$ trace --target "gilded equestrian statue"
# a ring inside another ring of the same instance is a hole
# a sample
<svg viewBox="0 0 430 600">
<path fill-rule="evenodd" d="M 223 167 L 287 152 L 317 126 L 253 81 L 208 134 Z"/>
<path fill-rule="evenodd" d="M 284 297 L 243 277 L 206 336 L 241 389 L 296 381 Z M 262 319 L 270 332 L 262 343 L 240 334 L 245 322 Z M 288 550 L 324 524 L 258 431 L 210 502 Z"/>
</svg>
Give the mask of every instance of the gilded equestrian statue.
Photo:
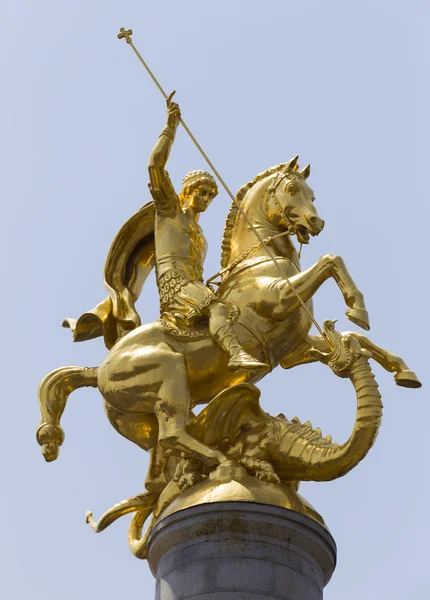
<svg viewBox="0 0 430 600">
<path fill-rule="evenodd" d="M 308 183 L 310 165 L 300 170 L 297 157 L 268 169 L 239 189 L 227 218 L 222 245 L 220 279 L 205 285 L 202 278 L 206 243 L 197 219 L 217 194 L 217 186 L 211 174 L 196 170 L 185 176 L 180 194 L 176 194 L 165 168 L 180 119 L 179 107 L 169 97 L 166 123 L 149 160 L 149 186 L 153 199 L 127 221 L 112 243 L 105 265 L 105 281 L 109 296 L 77 320 L 67 318 L 63 324 L 71 329 L 75 342 L 103 336 L 109 352 L 100 367 L 62 367 L 46 376 L 39 387 L 39 399 L 42 416 L 37 438 L 47 462 L 55 460 L 65 436 L 59 422 L 70 393 L 80 387 L 97 387 L 103 396 L 108 419 L 119 433 L 150 453 L 150 465 L 145 484 L 147 493 L 110 513 L 98 530 L 127 512 L 137 511 L 132 527 L 136 555 L 145 556 L 140 533 L 145 518 L 163 496 L 169 502 L 181 492 L 221 466 L 236 464 L 270 484 L 287 484 L 296 490 L 300 480 L 340 476 L 360 461 L 376 437 L 382 406 L 367 362 L 370 358 L 395 375 L 397 385 L 420 388 L 419 380 L 402 359 L 381 348 L 360 333 L 334 334 L 334 324 L 327 322 L 321 335 L 311 335 L 313 296 L 327 279 L 334 279 L 345 300 L 347 318 L 367 331 L 369 323 L 364 298 L 339 255 L 327 254 L 303 272 L 293 238 L 305 245 L 322 231 L 324 224 L 317 211 L 314 193 Z M 255 384 L 280 364 L 285 369 L 317 361 L 327 362 L 338 375 L 350 377 L 364 406 L 358 383 L 363 380 L 376 410 L 360 455 L 331 451 L 331 442 L 307 426 L 268 416 L 259 409 Z M 142 326 L 135 305 L 145 280 L 154 265 L 160 297 L 160 319 Z M 298 438 L 327 447 L 317 468 L 304 451 L 295 460 L 285 441 L 296 435 L 296 447 L 303 450 Z M 192 411 L 196 405 L 211 403 L 196 419 Z M 223 427 L 214 427 L 223 413 Z M 349 356 L 343 368 L 341 356 Z"/>
</svg>

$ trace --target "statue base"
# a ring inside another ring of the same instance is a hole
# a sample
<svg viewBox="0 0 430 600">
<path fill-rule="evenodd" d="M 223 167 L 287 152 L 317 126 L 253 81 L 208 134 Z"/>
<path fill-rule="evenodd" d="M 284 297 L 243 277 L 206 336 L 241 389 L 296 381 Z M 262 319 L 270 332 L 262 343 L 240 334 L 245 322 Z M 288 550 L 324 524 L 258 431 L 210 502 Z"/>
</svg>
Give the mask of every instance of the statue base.
<svg viewBox="0 0 430 600">
<path fill-rule="evenodd" d="M 162 514 L 152 529 L 148 539 L 148 561 L 152 572 L 156 579 L 156 600 L 276 600 L 321 600 L 324 586 L 328 583 L 334 570 L 336 561 L 336 545 L 328 529 L 314 518 L 292 509 L 249 501 L 202 502 L 166 515 Z M 303 501 L 293 490 L 288 491 Z"/>
</svg>

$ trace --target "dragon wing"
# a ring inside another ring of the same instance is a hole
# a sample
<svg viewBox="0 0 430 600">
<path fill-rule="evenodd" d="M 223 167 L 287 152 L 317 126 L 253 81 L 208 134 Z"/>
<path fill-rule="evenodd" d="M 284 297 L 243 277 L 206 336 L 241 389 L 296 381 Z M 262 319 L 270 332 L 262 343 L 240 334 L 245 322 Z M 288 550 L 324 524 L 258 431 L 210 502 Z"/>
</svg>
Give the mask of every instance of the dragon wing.
<svg viewBox="0 0 430 600">
<path fill-rule="evenodd" d="M 135 307 L 135 303 L 139 297 L 144 283 L 155 264 L 155 253 L 154 230 L 155 210 L 153 202 L 149 202 L 133 215 L 121 228 L 115 237 L 110 248 L 105 262 L 104 277 L 109 296 L 90 311 L 86 312 L 77 319 L 67 319 L 63 320 L 63 326 L 71 329 L 73 336 L 73 341 L 83 341 L 103 336 L 108 350 L 114 345 L 120 335 L 120 330 L 131 330 L 139 326 L 141 322 Z"/>
<path fill-rule="evenodd" d="M 228 439 L 232 445 L 237 434 L 243 424 L 250 421 L 261 421 L 268 418 L 267 414 L 261 409 L 259 402 L 260 390 L 252 384 L 242 383 L 226 389 L 216 396 L 208 405 L 189 425 L 187 429 L 192 436 L 210 446 L 218 446 L 223 440 Z"/>
</svg>

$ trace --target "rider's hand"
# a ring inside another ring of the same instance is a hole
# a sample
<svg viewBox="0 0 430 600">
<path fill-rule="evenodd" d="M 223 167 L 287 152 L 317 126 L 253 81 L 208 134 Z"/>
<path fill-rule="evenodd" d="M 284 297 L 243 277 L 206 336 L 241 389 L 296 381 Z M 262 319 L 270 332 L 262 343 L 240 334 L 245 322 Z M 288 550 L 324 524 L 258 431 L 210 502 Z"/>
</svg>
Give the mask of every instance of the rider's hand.
<svg viewBox="0 0 430 600">
<path fill-rule="evenodd" d="M 180 122 L 181 112 L 178 103 L 172 102 L 172 98 L 175 93 L 175 91 L 170 94 L 166 101 L 167 105 L 167 124 L 172 127 L 177 128 Z"/>
</svg>

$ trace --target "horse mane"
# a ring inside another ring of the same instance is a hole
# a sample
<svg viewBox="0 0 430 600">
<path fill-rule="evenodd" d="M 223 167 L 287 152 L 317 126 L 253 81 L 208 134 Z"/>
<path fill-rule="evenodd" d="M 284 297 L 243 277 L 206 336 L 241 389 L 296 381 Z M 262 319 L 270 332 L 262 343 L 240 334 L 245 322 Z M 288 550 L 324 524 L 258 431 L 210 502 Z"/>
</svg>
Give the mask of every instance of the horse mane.
<svg viewBox="0 0 430 600">
<path fill-rule="evenodd" d="M 226 220 L 221 248 L 222 249 L 221 258 L 221 268 L 226 268 L 230 262 L 231 250 L 231 239 L 233 228 L 237 218 L 240 213 L 235 203 L 233 201 Z M 236 195 L 236 200 L 240 205 L 249 190 L 260 181 L 275 173 L 280 171 L 287 166 L 288 163 L 281 163 L 259 174 L 253 179 L 239 189 Z"/>
</svg>

